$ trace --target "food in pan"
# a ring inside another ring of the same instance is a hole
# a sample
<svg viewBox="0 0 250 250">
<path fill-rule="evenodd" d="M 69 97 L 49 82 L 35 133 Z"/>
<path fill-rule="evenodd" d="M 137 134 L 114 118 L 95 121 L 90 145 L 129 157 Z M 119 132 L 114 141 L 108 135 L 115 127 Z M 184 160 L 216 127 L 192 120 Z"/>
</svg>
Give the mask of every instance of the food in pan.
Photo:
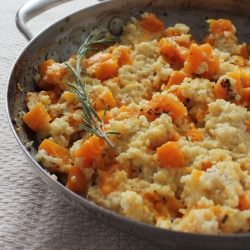
<svg viewBox="0 0 250 250">
<path fill-rule="evenodd" d="M 28 93 L 25 99 L 28 109 L 22 118 L 25 124 L 35 131 L 39 146 L 36 158 L 53 178 L 64 179 L 66 187 L 98 205 L 132 219 L 169 229 L 188 232 L 210 234 L 225 234 L 250 232 L 250 71 L 247 43 L 239 44 L 236 34 L 236 29 L 229 19 L 208 20 L 208 35 L 201 41 L 195 41 L 192 37 L 190 28 L 184 24 L 178 23 L 170 27 L 165 27 L 164 23 L 152 13 L 143 13 L 140 18 L 131 17 L 130 21 L 123 27 L 123 33 L 115 43 L 108 32 L 102 33 L 102 38 L 97 31 L 93 31 L 76 54 L 71 56 L 66 62 L 57 62 L 51 59 L 40 63 L 35 80 L 40 91 Z"/>
</svg>

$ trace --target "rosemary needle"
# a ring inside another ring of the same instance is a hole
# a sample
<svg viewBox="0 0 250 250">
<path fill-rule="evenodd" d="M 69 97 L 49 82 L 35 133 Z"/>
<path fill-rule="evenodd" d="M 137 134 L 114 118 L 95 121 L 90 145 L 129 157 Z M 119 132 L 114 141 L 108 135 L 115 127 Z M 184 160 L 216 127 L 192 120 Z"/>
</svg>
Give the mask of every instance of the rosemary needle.
<svg viewBox="0 0 250 250">
<path fill-rule="evenodd" d="M 104 138 L 111 147 L 115 147 L 114 146 L 107 136 L 109 134 L 121 134 L 118 132 L 110 131 L 105 133 L 104 128 L 104 121 L 106 114 L 107 110 L 107 106 L 105 106 L 103 119 L 100 119 L 98 115 L 91 104 L 91 100 L 88 96 L 86 88 L 86 83 L 82 83 L 81 78 L 81 73 L 88 74 L 82 70 L 81 63 L 81 59 L 87 55 L 100 50 L 96 45 L 101 45 L 105 46 L 105 44 L 110 43 L 115 43 L 115 38 L 104 38 L 98 39 L 100 32 L 93 36 L 89 35 L 83 44 L 78 51 L 77 55 L 76 64 L 76 68 L 67 63 L 66 64 L 68 68 L 70 68 L 74 75 L 75 80 L 75 84 L 68 83 L 72 88 L 71 92 L 75 93 L 82 105 L 83 112 L 82 117 L 85 125 L 80 125 L 80 127 L 90 134 L 94 134 L 99 137 Z"/>
</svg>

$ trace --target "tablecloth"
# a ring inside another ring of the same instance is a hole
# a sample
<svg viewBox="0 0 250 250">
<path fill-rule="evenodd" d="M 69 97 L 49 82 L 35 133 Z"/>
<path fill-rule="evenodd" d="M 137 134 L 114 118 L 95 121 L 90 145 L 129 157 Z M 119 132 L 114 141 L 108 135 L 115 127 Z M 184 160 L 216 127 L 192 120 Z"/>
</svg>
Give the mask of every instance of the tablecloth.
<svg viewBox="0 0 250 250">
<path fill-rule="evenodd" d="M 1 117 L 0 122 L 0 155 L 1 159 L 0 164 L 0 249 L 13 249 L 17 250 L 26 249 L 59 249 L 71 250 L 76 249 L 112 249 L 117 250 L 122 249 L 163 249 L 163 248 L 142 240 L 127 235 L 100 223 L 90 218 L 83 213 L 59 198 L 54 192 L 50 190 L 36 174 L 23 155 L 13 135 L 8 122 L 6 112 L 6 86 L 12 65 L 17 57 L 28 43 L 24 37 L 18 31 L 15 24 L 15 15 L 18 10 L 27 0 L 0 0 L 0 84 L 0 113 Z M 75 0 L 63 4 L 45 12 L 27 23 L 34 35 L 58 19 L 79 9 L 99 2 L 96 0 Z"/>
</svg>

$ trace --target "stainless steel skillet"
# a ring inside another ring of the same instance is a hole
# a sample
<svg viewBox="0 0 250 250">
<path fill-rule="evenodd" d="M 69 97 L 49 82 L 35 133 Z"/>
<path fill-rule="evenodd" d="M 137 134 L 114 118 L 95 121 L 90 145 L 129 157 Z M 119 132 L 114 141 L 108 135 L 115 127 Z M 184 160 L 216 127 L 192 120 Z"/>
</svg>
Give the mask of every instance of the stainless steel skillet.
<svg viewBox="0 0 250 250">
<path fill-rule="evenodd" d="M 18 14 L 18 26 L 30 41 L 20 54 L 12 68 L 7 85 L 7 109 L 10 125 L 15 136 L 23 152 L 30 164 L 45 183 L 61 197 L 97 220 L 124 232 L 143 239 L 166 246 L 166 248 L 183 249 L 250 249 L 250 234 L 226 235 L 220 236 L 195 234 L 172 231 L 158 228 L 128 219 L 99 207 L 65 188 L 60 182 L 57 182 L 50 178 L 42 167 L 36 162 L 35 157 L 37 150 L 37 145 L 33 132 L 23 125 L 20 115 L 20 111 L 26 110 L 24 99 L 27 91 L 36 91 L 33 78 L 36 73 L 37 64 L 52 55 L 58 55 L 60 60 L 64 60 L 77 51 L 78 47 L 84 40 L 90 30 L 96 27 L 109 28 L 111 21 L 115 18 L 119 18 L 125 22 L 133 15 L 139 17 L 140 14 L 145 11 L 156 13 L 166 23 L 166 27 L 179 23 L 185 23 L 191 28 L 191 32 L 196 40 L 202 39 L 207 33 L 208 27 L 206 24 L 206 19 L 228 18 L 233 22 L 237 30 L 237 35 L 240 39 L 240 42 L 244 42 L 250 43 L 250 18 L 249 14 L 250 6 L 250 1 L 246 0 L 226 0 L 218 1 L 212 0 L 208 1 L 188 0 L 121 0 L 101 2 L 88 8 L 80 10 L 74 13 L 69 15 L 53 24 L 34 37 L 26 28 L 25 22 L 36 13 L 39 9 L 35 3 L 41 4 L 42 8 L 46 10 L 48 4 L 56 4 L 62 2 L 58 0 L 36 1 L 32 0 Z M 31 147 L 27 147 L 29 141 L 35 142 Z"/>
</svg>

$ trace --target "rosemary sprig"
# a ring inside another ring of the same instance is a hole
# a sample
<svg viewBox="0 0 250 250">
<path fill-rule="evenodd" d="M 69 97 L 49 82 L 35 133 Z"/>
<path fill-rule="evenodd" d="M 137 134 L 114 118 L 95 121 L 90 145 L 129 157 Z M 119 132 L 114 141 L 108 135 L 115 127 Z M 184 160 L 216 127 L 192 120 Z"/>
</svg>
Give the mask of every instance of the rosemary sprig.
<svg viewBox="0 0 250 250">
<path fill-rule="evenodd" d="M 97 136 L 105 139 L 110 146 L 110 147 L 114 147 L 114 146 L 107 136 L 109 134 L 121 134 L 118 132 L 111 131 L 105 132 L 104 129 L 104 121 L 108 107 L 106 106 L 104 110 L 104 114 L 103 119 L 100 119 L 98 115 L 91 104 L 91 100 L 88 96 L 86 88 L 86 83 L 82 83 L 81 78 L 81 73 L 88 74 L 82 70 L 81 63 L 81 59 L 88 55 L 101 49 L 95 45 L 100 45 L 104 46 L 108 43 L 115 43 L 115 38 L 106 38 L 98 39 L 100 32 L 93 36 L 89 35 L 83 44 L 78 51 L 77 55 L 76 64 L 76 69 L 70 65 L 71 64 L 66 63 L 67 67 L 73 72 L 75 80 L 75 84 L 68 83 L 72 88 L 71 92 L 75 93 L 82 105 L 82 111 L 83 109 L 82 117 L 85 125 L 79 125 L 82 129 L 91 134 L 95 134 Z"/>
</svg>

